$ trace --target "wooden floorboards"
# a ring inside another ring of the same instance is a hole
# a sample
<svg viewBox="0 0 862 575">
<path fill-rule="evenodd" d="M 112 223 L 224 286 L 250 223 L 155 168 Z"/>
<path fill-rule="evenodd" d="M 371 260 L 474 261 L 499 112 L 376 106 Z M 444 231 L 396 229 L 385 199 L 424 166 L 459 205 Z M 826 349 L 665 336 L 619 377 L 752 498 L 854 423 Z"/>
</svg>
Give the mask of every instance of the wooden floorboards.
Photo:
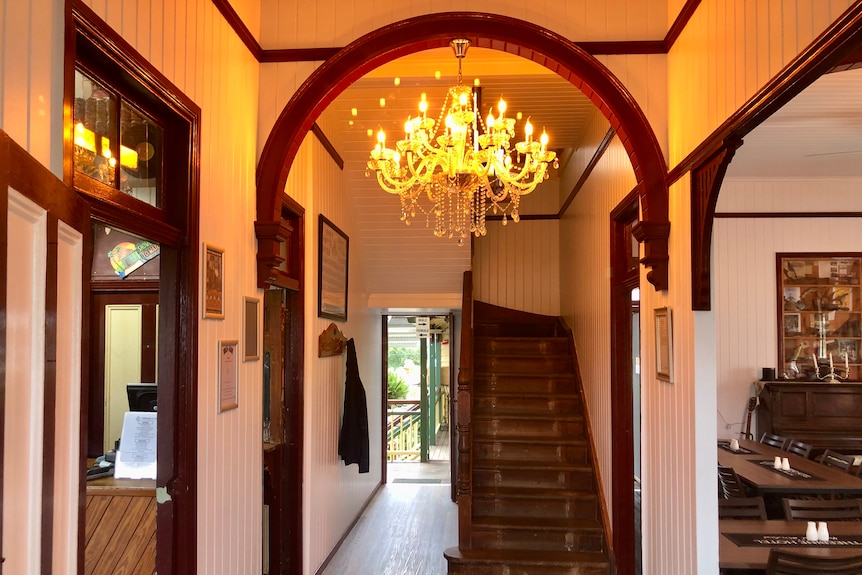
<svg viewBox="0 0 862 575">
<path fill-rule="evenodd" d="M 450 499 L 449 460 L 438 460 L 425 463 L 407 463 L 389 464 L 387 471 L 389 482 L 381 489 L 325 568 L 317 575 L 446 575 L 448 566 L 442 552 L 448 547 L 458 546 L 457 507 Z M 448 448 L 443 456 L 448 457 Z"/>
</svg>

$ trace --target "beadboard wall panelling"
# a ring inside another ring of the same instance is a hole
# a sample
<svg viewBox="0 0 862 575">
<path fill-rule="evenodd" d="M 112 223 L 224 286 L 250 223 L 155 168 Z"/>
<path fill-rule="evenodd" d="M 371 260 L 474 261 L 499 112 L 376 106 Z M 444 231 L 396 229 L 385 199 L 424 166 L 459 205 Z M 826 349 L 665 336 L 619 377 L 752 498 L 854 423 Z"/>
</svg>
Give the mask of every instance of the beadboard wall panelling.
<svg viewBox="0 0 862 575">
<path fill-rule="evenodd" d="M 784 366 L 779 363 L 777 335 L 777 292 L 775 272 L 775 254 L 779 252 L 833 252 L 862 251 L 862 228 L 858 219 L 796 218 L 718 218 L 715 223 L 713 242 L 715 308 L 717 315 L 716 351 L 717 355 L 717 407 L 719 415 L 716 432 L 719 437 L 728 437 L 739 432 L 744 422 L 747 400 L 754 392 L 752 382 L 760 378 L 762 367 L 775 367 L 780 374 Z M 808 212 L 827 206 L 840 206 L 851 211 L 861 211 L 857 190 L 861 182 L 842 179 L 821 181 L 756 180 L 727 182 L 722 189 L 718 204 L 733 203 L 733 212 L 766 212 L 762 195 L 782 206 L 794 206 L 793 211 Z"/>
<path fill-rule="evenodd" d="M 305 440 L 304 505 L 305 528 L 304 538 L 305 574 L 314 573 L 345 533 L 381 480 L 382 455 L 379 448 L 382 429 L 382 369 L 379 350 L 382 344 L 378 316 L 369 312 L 362 268 L 362 247 L 355 239 L 351 210 L 342 173 L 314 135 L 309 134 L 301 146 L 288 178 L 285 192 L 305 207 L 305 275 L 306 294 L 305 369 Z M 345 336 L 355 340 L 360 375 L 366 392 L 371 452 L 370 474 L 359 474 L 357 465 L 345 466 L 338 456 L 337 449 L 342 416 L 347 355 L 322 358 L 317 357 L 317 338 L 333 320 L 317 317 L 318 255 L 318 215 L 322 213 L 349 237 L 348 321 L 336 323 Z"/>
<path fill-rule="evenodd" d="M 854 0 L 800 0 L 796 2 L 747 2 L 743 0 L 703 0 L 669 54 L 669 96 L 670 167 L 674 166 L 698 145 L 729 116 L 735 112 L 848 8 L 854 4 Z"/>
<path fill-rule="evenodd" d="M 433 12 L 468 11 L 500 14 L 528 21 L 547 28 L 575 41 L 638 40 L 663 40 L 669 26 L 666 3 L 637 0 L 610 0 L 600 3 L 585 0 L 520 2 L 516 0 L 440 0 L 433 5 Z M 261 0 L 261 44 L 264 49 L 293 48 L 342 47 L 361 36 L 394 22 L 432 11 L 425 3 L 400 2 L 396 0 L 320 0 L 313 2 L 298 0 Z"/>
<path fill-rule="evenodd" d="M 198 573 L 206 575 L 260 572 L 262 531 L 262 362 L 239 362 L 238 409 L 217 413 L 218 341 L 240 339 L 242 332 L 242 296 L 261 297 L 256 285 L 256 244 L 253 227 L 255 216 L 255 181 L 259 66 L 210 0 L 153 0 L 149 2 L 107 2 L 94 0 L 88 4 L 143 55 L 201 107 L 200 240 L 224 248 L 225 320 L 201 320 L 199 325 L 198 502 Z M 172 30 L 154 31 L 165 22 L 173 22 Z"/>
<path fill-rule="evenodd" d="M 63 3 L 52 0 L 34 0 L 23 2 L 11 0 L 0 5 L 0 73 L 0 127 L 15 141 L 56 175 L 62 178 L 62 127 L 63 91 L 62 66 L 64 45 L 63 36 Z M 33 73 L 35 69 L 45 73 Z"/>
<path fill-rule="evenodd" d="M 612 470 L 611 465 L 610 348 L 610 213 L 635 185 L 633 170 L 620 140 L 615 137 L 560 223 L 560 239 L 561 313 L 573 330 L 599 464 L 602 472 L 603 488 L 610 512 Z M 577 160 L 579 164 L 587 164 L 606 131 L 605 118 L 597 119 L 577 154 L 586 156 Z"/>
<path fill-rule="evenodd" d="M 729 178 L 725 180 L 717 201 L 716 210 L 717 215 L 724 213 L 817 212 L 862 212 L 862 195 L 858 194 L 862 186 L 862 178 L 835 178 L 817 179 L 775 179 L 759 178 L 755 179 Z M 812 230 L 813 223 L 809 223 L 803 229 Z"/>
<path fill-rule="evenodd" d="M 692 356 L 695 342 L 694 317 L 691 308 L 689 266 L 690 240 L 688 179 L 684 179 L 670 191 L 669 215 L 672 226 L 669 244 L 670 258 L 669 291 L 658 292 L 646 281 L 644 268 L 641 275 L 642 415 L 642 476 L 643 498 L 651 503 L 643 506 L 644 573 L 717 573 L 717 558 L 706 561 L 706 550 L 715 547 L 715 538 L 704 543 L 696 527 L 697 513 L 716 513 L 714 467 L 714 442 L 696 447 L 696 433 L 705 423 L 695 418 L 697 401 L 704 401 L 696 392 Z M 673 383 L 656 380 L 654 309 L 669 306 L 672 314 L 672 355 Z M 712 499 L 703 503 L 698 500 L 705 481 L 711 488 Z M 699 471 L 705 460 L 713 466 L 705 473 Z"/>
<path fill-rule="evenodd" d="M 558 220 L 523 220 L 518 223 L 509 222 L 505 227 L 501 222 L 487 222 L 488 233 L 485 237 L 474 238 L 473 270 L 474 296 L 478 300 L 505 307 L 529 312 L 556 316 L 560 315 L 560 248 Z"/>
</svg>

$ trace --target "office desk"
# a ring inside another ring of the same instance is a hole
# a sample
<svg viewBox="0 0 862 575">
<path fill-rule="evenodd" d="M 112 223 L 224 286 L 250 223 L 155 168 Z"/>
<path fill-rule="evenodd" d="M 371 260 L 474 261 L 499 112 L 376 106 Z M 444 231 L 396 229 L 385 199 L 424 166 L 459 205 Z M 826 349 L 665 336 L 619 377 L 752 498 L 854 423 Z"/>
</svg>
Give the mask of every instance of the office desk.
<svg viewBox="0 0 862 575">
<path fill-rule="evenodd" d="M 106 477 L 87 482 L 86 494 L 85 559 L 85 573 L 89 575 L 108 575 L 116 573 L 155 573 L 156 515 L 155 480 L 134 480 Z"/>
<path fill-rule="evenodd" d="M 756 490 L 759 495 L 818 494 L 841 494 L 856 497 L 862 497 L 862 478 L 779 449 L 751 440 L 739 440 L 740 446 L 756 452 L 752 454 L 732 453 L 718 446 L 718 463 L 722 465 L 732 467 L 742 479 Z M 791 478 L 764 467 L 756 462 L 763 460 L 774 460 L 774 456 L 787 457 L 792 468 L 813 475 L 812 479 Z"/>
<path fill-rule="evenodd" d="M 768 535 L 804 535 L 807 521 L 787 521 L 779 520 L 760 521 L 738 520 L 719 520 L 719 561 L 721 569 L 765 569 L 771 547 L 738 545 L 726 537 L 724 533 L 744 533 Z M 783 545 L 779 548 L 802 554 L 809 554 L 824 557 L 844 557 L 862 553 L 862 547 L 813 547 L 805 546 Z M 862 522 L 830 522 L 828 524 L 830 536 L 841 535 L 849 535 L 862 539 Z"/>
</svg>

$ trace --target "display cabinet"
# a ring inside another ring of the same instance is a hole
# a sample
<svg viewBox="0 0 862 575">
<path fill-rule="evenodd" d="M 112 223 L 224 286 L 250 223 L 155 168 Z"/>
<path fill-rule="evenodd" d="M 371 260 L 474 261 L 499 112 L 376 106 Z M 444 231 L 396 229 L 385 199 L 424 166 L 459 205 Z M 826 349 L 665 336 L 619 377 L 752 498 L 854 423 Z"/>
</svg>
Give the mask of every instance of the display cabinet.
<svg viewBox="0 0 862 575">
<path fill-rule="evenodd" d="M 790 254 L 777 254 L 779 321 L 779 353 L 785 379 L 833 382 L 862 379 L 862 359 L 860 355 L 862 304 L 860 297 L 860 273 L 862 269 L 862 253 L 848 254 L 794 253 Z"/>
</svg>

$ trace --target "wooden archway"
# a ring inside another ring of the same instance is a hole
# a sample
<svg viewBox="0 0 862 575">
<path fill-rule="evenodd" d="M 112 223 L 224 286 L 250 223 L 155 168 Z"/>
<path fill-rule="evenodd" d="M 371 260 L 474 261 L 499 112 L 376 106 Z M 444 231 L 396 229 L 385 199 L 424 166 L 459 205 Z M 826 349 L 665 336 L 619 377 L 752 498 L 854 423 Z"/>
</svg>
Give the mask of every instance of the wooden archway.
<svg viewBox="0 0 862 575">
<path fill-rule="evenodd" d="M 496 14 L 454 12 L 424 15 L 397 22 L 372 32 L 354 41 L 322 64 L 303 84 L 281 112 L 264 146 L 257 172 L 257 220 L 258 224 L 279 222 L 281 215 L 281 196 L 293 161 L 304 138 L 317 118 L 341 92 L 368 72 L 390 61 L 415 52 L 447 46 L 453 37 L 467 37 L 473 46 L 504 51 L 529 59 L 555 72 L 585 93 L 608 120 L 626 149 L 635 174 L 642 213 L 636 236 L 644 245 L 643 264 L 651 269 L 647 279 L 659 290 L 667 289 L 669 236 L 667 167 L 658 142 L 644 114 L 629 92 L 605 66 L 571 41 L 535 24 Z"/>
</svg>

